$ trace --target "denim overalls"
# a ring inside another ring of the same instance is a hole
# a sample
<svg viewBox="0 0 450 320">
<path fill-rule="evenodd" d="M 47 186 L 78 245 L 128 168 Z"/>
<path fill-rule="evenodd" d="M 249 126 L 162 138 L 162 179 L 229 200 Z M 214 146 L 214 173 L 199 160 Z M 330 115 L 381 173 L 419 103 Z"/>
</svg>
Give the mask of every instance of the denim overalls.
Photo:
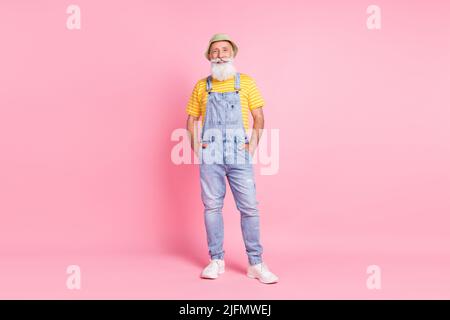
<svg viewBox="0 0 450 320">
<path fill-rule="evenodd" d="M 256 190 L 251 155 L 244 147 L 249 141 L 243 125 L 240 95 L 240 75 L 236 72 L 235 79 L 235 91 L 222 93 L 212 91 L 211 75 L 207 79 L 206 89 L 208 93 L 205 119 L 201 134 L 200 167 L 201 193 L 204 206 L 204 215 L 210 259 L 224 259 L 223 243 L 224 232 L 222 211 L 226 189 L 225 178 L 227 178 L 237 207 L 241 215 L 241 228 L 249 263 L 253 265 L 262 262 L 262 253 L 263 249 L 260 242 L 258 201 L 256 199 Z"/>
</svg>

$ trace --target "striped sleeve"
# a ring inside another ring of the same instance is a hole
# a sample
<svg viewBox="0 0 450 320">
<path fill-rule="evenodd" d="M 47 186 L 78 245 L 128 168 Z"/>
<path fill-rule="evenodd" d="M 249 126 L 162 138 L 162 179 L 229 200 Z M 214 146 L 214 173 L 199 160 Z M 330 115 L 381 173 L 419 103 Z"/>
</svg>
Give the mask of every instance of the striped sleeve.
<svg viewBox="0 0 450 320">
<path fill-rule="evenodd" d="M 250 110 L 258 108 L 264 106 L 265 102 L 258 88 L 254 79 L 251 79 L 249 89 L 248 98 L 249 108 Z"/>
<path fill-rule="evenodd" d="M 199 88 L 200 82 L 197 82 L 197 83 L 194 88 L 189 99 L 186 109 L 186 113 L 195 117 L 197 117 L 201 115 L 200 101 L 199 98 Z"/>
</svg>

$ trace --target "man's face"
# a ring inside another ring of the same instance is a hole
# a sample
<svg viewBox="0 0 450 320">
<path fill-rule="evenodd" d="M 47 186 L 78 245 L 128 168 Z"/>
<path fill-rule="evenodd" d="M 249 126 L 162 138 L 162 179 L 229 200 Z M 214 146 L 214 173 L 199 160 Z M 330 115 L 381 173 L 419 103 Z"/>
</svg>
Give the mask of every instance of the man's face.
<svg viewBox="0 0 450 320">
<path fill-rule="evenodd" d="M 233 49 L 229 41 L 218 41 L 211 44 L 209 56 L 210 60 L 215 59 L 221 59 L 215 63 L 222 63 L 225 62 L 220 60 L 224 59 L 226 60 L 232 58 L 233 58 Z"/>
</svg>

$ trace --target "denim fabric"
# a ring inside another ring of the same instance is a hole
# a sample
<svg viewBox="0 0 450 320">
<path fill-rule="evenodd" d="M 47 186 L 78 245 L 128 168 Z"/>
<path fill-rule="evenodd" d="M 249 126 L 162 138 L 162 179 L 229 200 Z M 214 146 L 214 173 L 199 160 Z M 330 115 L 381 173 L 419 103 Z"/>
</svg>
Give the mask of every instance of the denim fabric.
<svg viewBox="0 0 450 320">
<path fill-rule="evenodd" d="M 226 189 L 226 179 L 227 179 L 233 194 L 234 199 L 241 216 L 241 229 L 248 259 L 251 265 L 261 263 L 263 249 L 260 243 L 260 222 L 254 175 L 251 155 L 245 148 L 248 138 L 243 126 L 241 105 L 239 93 L 240 87 L 240 78 L 238 72 L 235 77 L 235 91 L 222 93 L 212 92 L 211 75 L 207 79 L 208 98 L 207 102 L 205 120 L 201 136 L 202 146 L 200 154 L 200 175 L 202 200 L 204 205 L 204 218 L 210 259 L 224 259 L 223 245 L 224 237 L 224 231 L 222 211 Z"/>
</svg>

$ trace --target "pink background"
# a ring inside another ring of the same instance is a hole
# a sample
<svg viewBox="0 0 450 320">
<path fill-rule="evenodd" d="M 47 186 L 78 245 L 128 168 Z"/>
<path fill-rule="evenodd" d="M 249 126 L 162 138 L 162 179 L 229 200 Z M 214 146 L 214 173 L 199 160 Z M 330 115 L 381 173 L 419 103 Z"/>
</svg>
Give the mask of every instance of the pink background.
<svg viewBox="0 0 450 320">
<path fill-rule="evenodd" d="M 302 299 L 306 298 L 450 298 L 450 215 L 450 40 L 450 5 L 444 1 L 227 1 L 219 4 L 211 1 L 22 1 L 2 0 L 0 4 L 0 219 L 0 298 L 238 298 Z M 280 277 L 280 284 L 267 287 L 245 277 L 246 258 L 236 209 L 228 188 L 225 209 L 225 247 L 228 272 L 217 281 L 203 281 L 197 277 L 208 260 L 197 165 L 173 165 L 169 155 L 175 143 L 169 139 L 173 130 L 185 127 L 185 107 L 195 82 L 209 73 L 209 65 L 203 54 L 210 36 L 217 32 L 228 32 L 241 48 L 236 61 L 238 70 L 254 77 L 266 101 L 266 128 L 280 129 L 280 171 L 275 176 L 256 175 L 265 261 Z M 82 268 L 82 290 L 72 291 L 65 288 L 65 267 L 76 263 Z M 376 264 L 382 268 L 382 290 L 366 289 L 366 266 Z M 81 7 L 81 30 L 66 29 L 66 7 L 73 3 Z M 372 3 L 381 7 L 382 30 L 366 29 L 367 7 Z"/>
</svg>

